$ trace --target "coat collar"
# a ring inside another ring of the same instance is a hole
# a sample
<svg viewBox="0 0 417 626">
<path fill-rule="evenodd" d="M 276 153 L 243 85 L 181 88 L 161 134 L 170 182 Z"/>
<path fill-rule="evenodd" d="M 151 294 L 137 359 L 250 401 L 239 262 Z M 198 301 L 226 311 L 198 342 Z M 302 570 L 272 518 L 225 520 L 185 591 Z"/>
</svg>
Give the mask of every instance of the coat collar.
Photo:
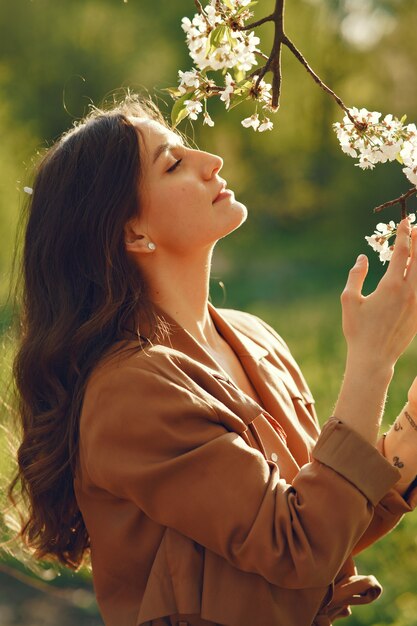
<svg viewBox="0 0 417 626">
<path fill-rule="evenodd" d="M 231 324 L 220 311 L 215 308 L 211 303 L 208 303 L 208 308 L 212 319 L 218 331 L 237 354 L 240 357 L 250 357 L 256 361 L 258 361 L 269 354 L 268 350 L 258 344 Z"/>
<path fill-rule="evenodd" d="M 201 361 L 210 368 L 220 370 L 217 363 L 207 350 L 204 345 L 199 342 L 185 329 L 178 324 L 171 316 L 158 306 L 155 306 L 155 310 L 158 316 L 167 324 L 169 331 L 167 337 L 157 340 L 156 344 L 167 346 L 184 353 L 191 357 Z M 255 342 L 228 321 L 223 313 L 208 302 L 208 310 L 211 318 L 218 332 L 234 351 L 238 357 L 248 357 L 257 362 L 261 359 L 269 354 L 267 350 Z"/>
</svg>

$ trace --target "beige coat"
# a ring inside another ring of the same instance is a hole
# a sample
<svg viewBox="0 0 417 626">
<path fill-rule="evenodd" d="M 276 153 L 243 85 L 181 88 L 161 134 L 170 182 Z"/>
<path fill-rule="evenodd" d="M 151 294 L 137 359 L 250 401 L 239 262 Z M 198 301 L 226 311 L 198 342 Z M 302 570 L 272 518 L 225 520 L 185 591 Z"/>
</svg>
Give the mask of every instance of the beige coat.
<svg viewBox="0 0 417 626">
<path fill-rule="evenodd" d="M 392 488 L 401 475 L 375 448 L 333 416 L 319 433 L 313 398 L 286 344 L 268 325 L 250 314 L 229 310 L 217 310 L 209 304 L 210 313 L 219 332 L 234 350 L 261 400 L 262 406 L 240 391 L 205 350 L 167 315 L 163 315 L 171 326 L 170 339 L 142 350 L 111 351 L 94 370 L 87 386 L 80 421 L 80 455 L 75 480 L 76 496 L 90 536 L 94 584 L 98 602 L 106 626 L 211 626 L 323 626 L 331 624 L 335 617 L 349 614 L 348 605 L 370 602 L 382 591 L 374 577 L 358 577 L 350 556 L 390 530 L 417 502 L 416 491 L 407 502 Z M 132 340 L 127 348 L 136 348 Z"/>
</svg>

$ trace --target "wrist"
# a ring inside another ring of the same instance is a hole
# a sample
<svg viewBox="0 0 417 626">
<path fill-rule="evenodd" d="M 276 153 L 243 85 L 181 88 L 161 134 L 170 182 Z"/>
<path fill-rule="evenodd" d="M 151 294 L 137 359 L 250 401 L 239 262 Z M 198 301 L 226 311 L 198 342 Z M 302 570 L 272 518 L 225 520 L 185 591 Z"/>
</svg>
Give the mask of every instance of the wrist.
<svg viewBox="0 0 417 626">
<path fill-rule="evenodd" d="M 376 445 L 388 388 L 393 374 L 385 369 L 361 364 L 352 359 L 348 360 L 338 399 L 334 408 L 333 414 L 351 428 L 355 430 L 372 445 Z"/>
<path fill-rule="evenodd" d="M 388 387 L 392 380 L 394 372 L 394 366 L 382 364 L 380 359 L 374 357 L 374 355 L 366 355 L 350 352 L 348 351 L 346 362 L 346 367 L 345 372 L 350 374 L 355 375 L 363 380 L 369 381 L 375 384 Z"/>
</svg>

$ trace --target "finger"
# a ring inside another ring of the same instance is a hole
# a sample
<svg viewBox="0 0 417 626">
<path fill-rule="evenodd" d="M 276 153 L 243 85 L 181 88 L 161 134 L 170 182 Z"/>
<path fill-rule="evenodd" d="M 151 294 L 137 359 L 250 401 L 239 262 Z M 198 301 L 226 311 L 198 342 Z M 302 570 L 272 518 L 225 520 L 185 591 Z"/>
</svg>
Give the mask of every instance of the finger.
<svg viewBox="0 0 417 626">
<path fill-rule="evenodd" d="M 409 255 L 410 232 L 411 232 L 410 224 L 408 218 L 404 218 L 399 224 L 393 252 L 388 268 L 385 274 L 386 278 L 395 278 L 399 277 L 403 278 Z"/>
<path fill-rule="evenodd" d="M 347 299 L 355 301 L 360 300 L 363 286 L 368 270 L 368 259 L 364 254 L 358 255 L 355 265 L 350 269 L 345 288 L 342 294 L 342 299 Z"/>
<path fill-rule="evenodd" d="M 417 287 L 417 225 L 411 229 L 411 255 L 408 262 L 407 272 L 406 275 L 407 281 L 411 281 L 409 282 Z"/>
</svg>

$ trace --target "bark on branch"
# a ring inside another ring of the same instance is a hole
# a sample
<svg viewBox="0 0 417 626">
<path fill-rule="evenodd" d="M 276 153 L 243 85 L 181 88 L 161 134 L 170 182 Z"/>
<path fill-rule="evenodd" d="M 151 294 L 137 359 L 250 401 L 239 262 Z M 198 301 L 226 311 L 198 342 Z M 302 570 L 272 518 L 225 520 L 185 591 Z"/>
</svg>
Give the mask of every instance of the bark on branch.
<svg viewBox="0 0 417 626">
<path fill-rule="evenodd" d="M 417 194 L 417 187 L 412 187 L 402 195 L 395 199 L 384 203 L 380 205 L 374 209 L 374 213 L 379 212 L 391 206 L 395 206 L 396 204 L 400 204 L 401 210 L 402 219 L 406 218 L 407 212 L 407 208 L 406 203 L 407 199 L 412 196 Z"/>
</svg>

